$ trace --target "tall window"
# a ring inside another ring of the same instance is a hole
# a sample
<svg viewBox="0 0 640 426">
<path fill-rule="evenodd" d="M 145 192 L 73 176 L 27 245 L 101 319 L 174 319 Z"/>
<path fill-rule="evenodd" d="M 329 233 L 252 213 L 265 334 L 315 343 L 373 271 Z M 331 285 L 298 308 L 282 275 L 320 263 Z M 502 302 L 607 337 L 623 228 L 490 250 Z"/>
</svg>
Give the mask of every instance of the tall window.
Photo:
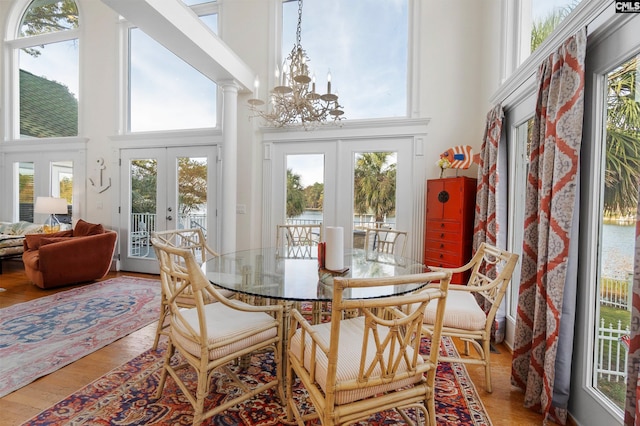
<svg viewBox="0 0 640 426">
<path fill-rule="evenodd" d="M 19 74 L 17 91 L 19 112 L 13 122 L 18 124 L 12 132 L 11 138 L 40 138 L 78 136 L 78 101 L 79 63 L 77 30 L 79 23 L 77 4 L 72 0 L 39 0 L 31 2 L 22 17 L 18 30 L 17 39 L 11 43 L 18 51 L 18 65 L 16 69 Z"/>
<path fill-rule="evenodd" d="M 215 127 L 217 122 L 217 85 L 136 27 L 129 30 L 129 132 L 207 128 Z M 209 2 L 191 7 L 212 31 L 217 32 L 217 13 L 212 13 L 216 7 L 213 2 Z M 204 2 L 184 1 L 188 4 L 202 3 Z"/>
<path fill-rule="evenodd" d="M 338 92 L 347 119 L 355 119 L 407 116 L 408 14 L 408 0 L 370 0 L 366 2 L 333 0 L 304 0 L 300 42 L 310 58 L 309 68 L 315 76 L 318 87 L 326 87 L 327 75 L 330 70 L 332 89 Z M 298 3 L 293 1 L 283 3 L 282 57 L 286 57 L 295 45 L 296 27 L 298 19 Z"/>
</svg>

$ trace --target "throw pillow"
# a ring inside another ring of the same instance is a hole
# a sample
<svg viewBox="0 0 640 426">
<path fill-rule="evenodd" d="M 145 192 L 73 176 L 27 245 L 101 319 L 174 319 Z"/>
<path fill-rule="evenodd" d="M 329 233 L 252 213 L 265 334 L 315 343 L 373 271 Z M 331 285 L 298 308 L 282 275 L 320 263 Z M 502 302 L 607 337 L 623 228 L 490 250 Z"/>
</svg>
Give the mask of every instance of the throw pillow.
<svg viewBox="0 0 640 426">
<path fill-rule="evenodd" d="M 61 232 L 50 234 L 29 234 L 25 235 L 25 240 L 27 244 L 27 249 L 32 250 L 38 250 L 42 243 L 42 239 L 45 238 L 71 237 L 72 235 L 71 231 L 59 231 Z"/>
<path fill-rule="evenodd" d="M 74 228 L 73 233 L 74 237 L 82 236 L 86 236 L 100 234 L 104 233 L 104 227 L 100 224 L 93 224 L 85 221 L 81 219 L 79 219 Z"/>
<path fill-rule="evenodd" d="M 71 240 L 75 237 L 43 237 L 40 241 L 40 247 L 50 244 L 55 243 L 62 242 L 70 240 Z"/>
</svg>

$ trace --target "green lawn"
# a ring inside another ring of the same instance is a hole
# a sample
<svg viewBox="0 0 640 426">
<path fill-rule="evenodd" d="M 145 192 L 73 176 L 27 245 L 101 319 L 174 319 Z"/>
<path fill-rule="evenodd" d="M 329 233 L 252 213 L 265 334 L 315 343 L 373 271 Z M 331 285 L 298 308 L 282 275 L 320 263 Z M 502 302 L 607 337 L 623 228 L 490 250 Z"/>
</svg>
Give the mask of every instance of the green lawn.
<svg viewBox="0 0 640 426">
<path fill-rule="evenodd" d="M 609 381 L 606 376 L 598 379 L 598 389 L 602 392 L 621 409 L 624 409 L 626 386 L 625 380 L 622 379 Z M 600 306 L 600 318 L 605 319 L 605 328 L 612 324 L 612 328 L 616 329 L 619 321 L 622 329 L 630 325 L 631 314 L 630 311 L 606 306 Z M 604 346 L 603 351 L 605 355 L 608 354 L 609 342 L 604 340 Z M 621 362 L 623 361 L 624 353 L 621 356 Z"/>
</svg>

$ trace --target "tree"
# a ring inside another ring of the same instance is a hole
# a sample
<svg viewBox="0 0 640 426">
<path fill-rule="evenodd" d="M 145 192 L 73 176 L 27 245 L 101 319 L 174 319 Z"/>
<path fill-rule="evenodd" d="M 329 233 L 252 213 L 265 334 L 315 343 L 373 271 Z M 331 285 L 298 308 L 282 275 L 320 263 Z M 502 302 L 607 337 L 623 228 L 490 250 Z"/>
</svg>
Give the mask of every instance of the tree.
<svg viewBox="0 0 640 426">
<path fill-rule="evenodd" d="M 532 22 L 531 39 L 531 52 L 535 51 L 548 37 L 560 23 L 562 21 L 567 17 L 580 1 L 581 0 L 576 0 L 571 4 L 561 8 L 557 8 L 550 12 L 546 17 L 539 21 Z"/>
<path fill-rule="evenodd" d="M 184 157 L 178 158 L 178 187 L 179 213 L 185 215 L 200 210 L 201 207 L 206 206 L 207 198 L 207 162 L 199 159 Z"/>
<path fill-rule="evenodd" d="M 310 209 L 322 210 L 323 206 L 324 186 L 322 183 L 317 182 L 305 188 L 304 188 L 306 207 Z"/>
<path fill-rule="evenodd" d="M 287 188 L 286 211 L 286 217 L 292 217 L 297 216 L 303 213 L 306 206 L 304 190 L 301 184 L 301 176 L 293 173 L 292 169 L 287 169 Z"/>
<path fill-rule="evenodd" d="M 604 214 L 610 216 L 628 216 L 633 214 L 637 207 L 638 185 L 640 181 L 640 103 L 636 100 L 640 95 L 637 79 L 638 65 L 637 56 L 609 74 L 608 84 L 607 107 L 606 159 L 605 172 Z"/>
<path fill-rule="evenodd" d="M 156 213 L 156 198 L 157 192 L 156 188 L 157 176 L 157 160 L 146 159 L 144 160 L 132 160 L 130 173 L 131 177 L 131 195 L 132 213 Z"/>
<path fill-rule="evenodd" d="M 78 11 L 75 1 L 71 0 L 62 0 L 38 5 L 36 2 L 31 4 L 24 16 L 20 30 L 20 35 L 27 37 L 70 29 L 78 27 Z M 27 54 L 37 57 L 41 54 L 40 49 L 45 47 L 41 46 L 38 48 L 32 47 L 24 49 Z"/>
<path fill-rule="evenodd" d="M 370 152 L 357 156 L 356 165 L 354 172 L 354 208 L 357 214 L 373 214 L 376 223 L 383 222 L 385 217 L 395 211 L 396 189 L 396 164 L 388 162 L 393 153 L 389 152 Z"/>
</svg>

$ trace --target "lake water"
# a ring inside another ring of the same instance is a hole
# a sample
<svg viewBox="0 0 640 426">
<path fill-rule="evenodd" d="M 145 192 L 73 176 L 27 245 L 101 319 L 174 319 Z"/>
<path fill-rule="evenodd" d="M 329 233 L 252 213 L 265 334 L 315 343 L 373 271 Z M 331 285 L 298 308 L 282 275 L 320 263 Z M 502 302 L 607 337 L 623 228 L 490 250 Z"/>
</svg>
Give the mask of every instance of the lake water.
<svg viewBox="0 0 640 426">
<path fill-rule="evenodd" d="M 627 280 L 628 274 L 633 272 L 633 264 L 635 241 L 635 225 L 625 226 L 609 224 L 603 224 L 602 249 L 602 276 L 612 278 Z"/>
</svg>

